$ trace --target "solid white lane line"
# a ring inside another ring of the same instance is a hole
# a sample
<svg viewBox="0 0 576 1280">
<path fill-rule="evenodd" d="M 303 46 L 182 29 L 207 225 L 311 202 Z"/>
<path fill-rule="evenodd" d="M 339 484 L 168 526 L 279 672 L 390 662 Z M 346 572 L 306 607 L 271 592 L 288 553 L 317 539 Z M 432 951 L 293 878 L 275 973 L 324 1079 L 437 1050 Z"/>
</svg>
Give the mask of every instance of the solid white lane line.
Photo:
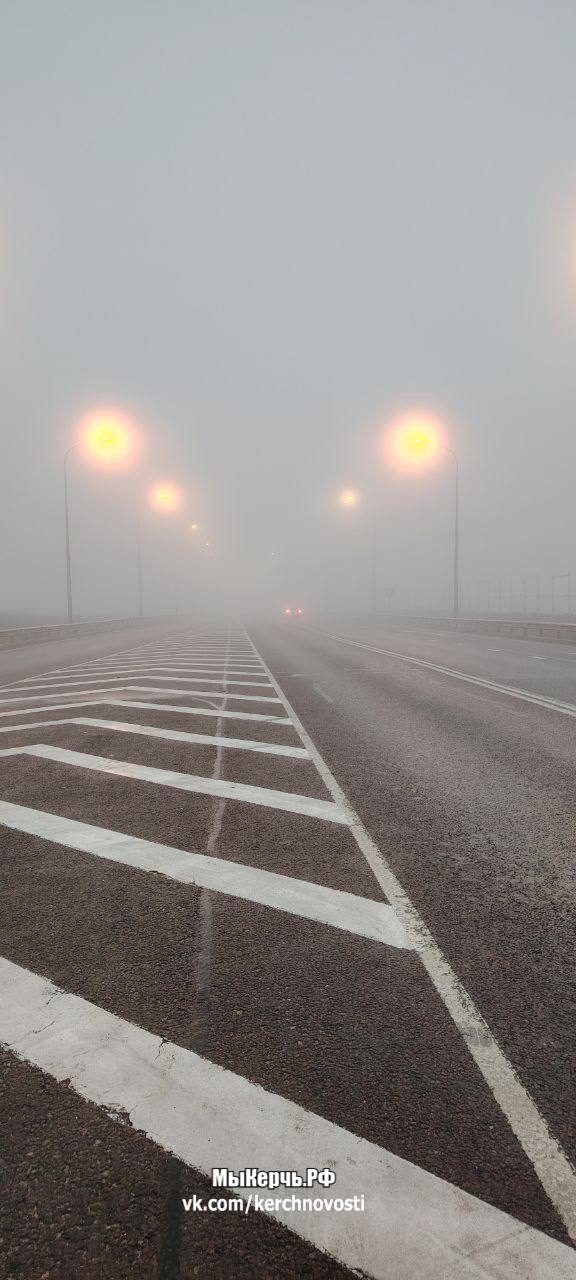
<svg viewBox="0 0 576 1280">
<path fill-rule="evenodd" d="M 292 1192 L 273 1193 L 272 1216 L 353 1271 L 384 1280 L 520 1280 L 576 1280 L 576 1254 L 567 1247 L 412 1164 L 240 1076 L 60 988 L 48 980 L 3 958 L 0 963 L 0 1039 L 19 1059 L 31 1063 L 113 1116 L 126 1113 L 130 1126 L 207 1177 L 215 1167 L 304 1170 L 329 1164 L 337 1176 L 335 1185 L 327 1194 L 343 1199 L 365 1196 L 363 1213 L 287 1210 L 281 1200 L 292 1203 Z M 250 1191 L 240 1188 L 233 1193 L 248 1201 Z M 313 1199 L 317 1191 L 296 1193 Z"/>
<path fill-rule="evenodd" d="M 452 968 L 383 854 L 349 804 L 347 797 L 316 747 L 277 681 L 263 663 L 301 740 L 306 747 L 335 803 L 347 807 L 352 816 L 351 832 L 389 902 L 395 908 L 432 982 L 460 1033 L 502 1112 L 531 1163 L 535 1173 L 572 1239 L 576 1241 L 576 1173 L 568 1158 L 494 1037 L 487 1023 Z"/>
<path fill-rule="evenodd" d="M 305 881 L 258 869 L 251 866 L 138 838 L 36 809 L 0 801 L 0 825 L 64 847 L 147 872 L 159 873 L 179 882 L 211 890 L 308 919 L 399 949 L 409 949 L 410 945 L 403 928 L 391 907 L 387 904 Z"/>
<path fill-rule="evenodd" d="M 111 775 L 198 794 L 210 795 L 299 814 L 348 826 L 351 820 L 347 809 L 332 802 L 314 797 L 241 783 L 168 770 L 61 748 L 41 743 L 36 743 L 0 750 L 0 757 L 24 755 Z"/>
<path fill-rule="evenodd" d="M 180 706 L 170 703 L 166 704 L 155 701 L 135 701 L 122 698 L 104 699 L 99 698 L 94 700 L 75 701 L 23 708 L 17 710 L 0 712 L 0 718 L 11 718 L 43 712 L 52 712 L 59 709 L 96 708 L 103 706 L 122 708 L 126 707 L 144 709 L 148 711 L 167 711 L 178 714 L 214 717 L 220 716 L 234 720 L 253 721 L 284 726 L 292 724 L 287 717 L 250 712 L 221 710 L 210 708 Z M 22 727 L 26 727 L 26 722 L 22 722 Z M 40 720 L 39 724 L 48 723 Z"/>
<path fill-rule="evenodd" d="M 269 754 L 303 760 L 309 760 L 309 755 L 305 748 L 229 737 L 174 730 L 128 722 L 86 717 L 65 717 L 54 720 L 46 720 L 25 724 L 5 726 L 0 727 L 0 734 L 12 733 L 40 729 L 46 726 L 78 725 L 116 732 L 121 732 L 181 743 L 217 746 L 254 752 L 260 754 Z"/>
<path fill-rule="evenodd" d="M 469 683 L 477 685 L 497 693 L 532 703 L 542 708 L 570 716 L 576 716 L 576 705 L 557 700 L 545 695 L 534 694 L 529 691 L 499 683 L 486 678 L 472 675 L 399 652 L 373 646 L 362 642 L 354 641 L 342 636 L 312 628 L 306 629 L 339 642 L 380 654 Z"/>
</svg>

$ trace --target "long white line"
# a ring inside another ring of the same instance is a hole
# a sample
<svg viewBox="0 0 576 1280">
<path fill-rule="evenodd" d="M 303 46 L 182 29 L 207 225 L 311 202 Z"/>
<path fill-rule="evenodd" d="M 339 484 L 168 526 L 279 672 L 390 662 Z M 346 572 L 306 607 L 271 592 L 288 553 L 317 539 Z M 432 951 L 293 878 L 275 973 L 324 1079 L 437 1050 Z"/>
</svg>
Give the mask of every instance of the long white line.
<svg viewBox="0 0 576 1280">
<path fill-rule="evenodd" d="M 59 709 L 74 709 L 87 707 L 96 708 L 102 706 L 135 708 L 150 711 L 168 711 L 177 714 L 227 718 L 236 720 L 251 721 L 284 726 L 292 724 L 287 717 L 250 712 L 221 710 L 211 708 L 181 706 L 170 703 L 135 701 L 122 698 L 105 699 L 99 697 L 98 699 L 66 702 L 23 708 L 17 710 L 0 712 L 0 718 L 11 718 L 43 712 L 52 712 Z M 41 720 L 40 724 L 48 722 Z M 25 721 L 21 727 L 26 727 Z"/>
<path fill-rule="evenodd" d="M 305 748 L 229 737 L 174 730 L 128 722 L 86 717 L 65 717 L 53 720 L 46 720 L 23 724 L 0 727 L 0 734 L 11 734 L 41 729 L 47 726 L 58 726 L 73 725 L 90 727 L 115 732 L 123 732 L 172 742 L 217 746 L 254 752 L 258 754 L 267 754 L 304 760 L 310 760 L 309 755 Z"/>
<path fill-rule="evenodd" d="M 131 690 L 148 693 L 155 692 L 188 698 L 223 698 L 227 696 L 229 701 L 235 702 L 240 701 L 247 701 L 274 704 L 281 703 L 281 698 L 274 696 L 252 695 L 232 692 L 227 695 L 216 690 L 193 690 L 186 688 L 177 688 L 159 689 L 147 686 L 131 685 L 126 687 Z"/>
<path fill-rule="evenodd" d="M 348 809 L 351 816 L 351 832 L 384 893 L 402 921 L 427 972 L 467 1047 L 530 1162 L 551 1203 L 564 1223 L 571 1238 L 576 1241 L 576 1172 L 515 1070 L 502 1051 L 487 1023 L 452 968 L 383 854 L 365 828 L 268 667 L 263 663 L 303 744 L 307 749 L 335 803 Z M 261 656 L 253 644 L 255 655 Z"/>
<path fill-rule="evenodd" d="M 155 686 L 142 686 L 134 684 L 119 685 L 103 689 L 93 688 L 69 691 L 72 698 L 92 693 L 98 696 L 107 693 L 119 694 L 122 690 L 142 692 L 150 694 L 155 693 L 178 696 L 188 698 L 222 698 L 226 695 L 217 691 L 201 690 L 192 690 L 185 688 L 159 688 Z M 38 694 L 34 697 L 22 696 L 19 692 L 16 697 L 0 699 L 0 704 L 12 704 L 39 700 L 38 696 L 45 700 L 53 698 L 61 698 L 66 696 L 65 690 L 59 689 L 51 693 Z M 229 695 L 232 701 L 249 701 L 274 704 L 280 703 L 281 699 L 274 697 L 233 693 Z M 46 710 L 51 709 L 47 705 Z"/>
<path fill-rule="evenodd" d="M 220 716 L 224 719 L 230 719 L 257 722 L 291 727 L 292 723 L 288 717 L 252 712 L 225 710 L 221 709 L 190 707 L 168 703 L 136 701 L 122 699 L 118 706 L 123 707 L 140 708 L 148 710 L 168 711 L 177 714 L 216 717 Z M 104 705 L 116 705 L 112 702 Z"/>
<path fill-rule="evenodd" d="M 0 962 L 0 1039 L 17 1057 L 36 1066 L 114 1116 L 121 1112 L 128 1116 L 129 1125 L 190 1166 L 209 1176 L 214 1168 L 321 1169 L 328 1163 L 337 1177 L 331 1192 L 343 1200 L 364 1195 L 363 1213 L 290 1210 L 292 1193 L 313 1199 L 319 1192 L 262 1192 L 280 1201 L 267 1212 L 287 1227 L 355 1272 L 381 1280 L 559 1280 L 576 1280 L 576 1254 L 566 1246 L 420 1168 L 228 1070 L 124 1020 L 4 958 Z M 233 1193 L 248 1201 L 249 1190 L 239 1189 Z"/>
<path fill-rule="evenodd" d="M 456 679 L 482 687 L 491 691 L 534 704 L 542 708 L 569 716 L 576 717 L 576 705 L 568 703 L 543 695 L 535 694 L 528 691 L 496 682 L 486 678 L 472 675 L 419 658 L 399 652 L 377 647 L 363 642 L 355 641 L 339 635 L 312 628 L 306 629 L 336 641 L 408 663 Z"/>
<path fill-rule="evenodd" d="M 168 673 L 185 672 L 189 674 L 203 674 L 214 676 L 224 672 L 223 664 L 215 664 L 211 666 L 177 665 L 166 663 L 158 664 L 140 663 L 131 665 L 129 669 L 131 672 L 164 671 Z M 82 672 L 83 678 L 99 674 L 108 675 L 117 674 L 126 669 L 123 665 L 95 666 Z M 234 668 L 229 670 L 227 674 L 246 676 L 262 674 L 261 669 Z M 36 677 L 29 677 L 19 683 L 23 685 Z M 59 677 L 50 677 L 55 680 Z"/>
<path fill-rule="evenodd" d="M 29 684 L 24 686 L 10 685 L 10 692 L 25 692 L 29 689 L 36 690 L 58 687 L 63 688 L 84 683 L 97 684 L 109 684 L 113 681 L 124 682 L 128 677 L 147 678 L 168 683 L 172 678 L 184 685 L 189 683 L 196 684 L 221 685 L 228 683 L 239 686 L 269 688 L 269 681 L 216 679 L 212 677 L 195 677 L 179 675 L 173 670 L 167 675 L 159 674 L 164 668 L 150 667 L 143 670 L 136 668 L 129 668 L 113 673 L 97 676 L 84 672 L 81 678 L 73 677 L 54 677 L 46 680 L 40 685 Z M 2 687 L 2 691 L 6 691 L 7 687 Z"/>
<path fill-rule="evenodd" d="M 20 693 L 11 698 L 0 698 L 0 704 L 14 705 L 26 702 L 38 702 L 38 697 L 45 701 L 49 699 L 66 697 L 66 693 L 60 690 L 52 693 L 30 696 L 24 696 Z M 142 686 L 124 686 L 120 688 L 112 687 L 101 689 L 75 689 L 70 691 L 70 697 L 77 697 L 91 693 L 99 697 L 107 693 L 116 694 L 121 693 L 123 687 L 129 690 L 134 689 L 141 692 Z M 184 696 L 189 696 L 186 690 L 177 690 L 169 692 L 177 692 Z M 164 689 L 157 689 L 156 692 L 166 694 L 168 691 Z M 48 704 L 44 709 L 48 711 L 52 709 Z M 73 703 L 64 703 L 60 705 L 78 705 Z M 151 689 L 146 689 L 147 692 L 155 692 Z M 15 713 L 0 713 L 3 714 L 19 714 Z M 36 707 L 31 710 L 42 709 Z"/>
<path fill-rule="evenodd" d="M 42 743 L 37 743 L 0 750 L 0 758 L 10 756 L 25 755 L 58 763 L 198 794 L 210 795 L 290 812 L 343 825 L 349 825 L 351 819 L 347 809 L 329 801 L 305 795 L 230 781 L 168 770 L 65 749 Z"/>
<path fill-rule="evenodd" d="M 302 880 L 255 868 L 246 864 L 186 851 L 164 844 L 141 839 L 37 809 L 0 801 L 0 825 L 58 845 L 147 872 L 158 873 L 185 884 L 201 887 L 318 922 L 399 949 L 410 948 L 404 929 L 388 904 Z"/>
</svg>

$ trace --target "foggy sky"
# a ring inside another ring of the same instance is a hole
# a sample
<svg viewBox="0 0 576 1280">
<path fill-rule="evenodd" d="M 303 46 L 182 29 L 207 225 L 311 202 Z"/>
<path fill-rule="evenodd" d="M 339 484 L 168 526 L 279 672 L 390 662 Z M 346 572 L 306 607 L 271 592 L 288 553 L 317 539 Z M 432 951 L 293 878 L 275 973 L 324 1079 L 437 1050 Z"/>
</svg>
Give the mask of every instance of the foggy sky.
<svg viewBox="0 0 576 1280">
<path fill-rule="evenodd" d="M 0 610 L 61 611 L 66 607 L 61 462 L 82 413 L 100 403 L 118 404 L 140 423 L 147 447 L 137 474 L 96 474 L 75 456 L 70 477 L 75 594 L 79 613 L 133 613 L 136 607 L 134 528 L 136 504 L 149 479 L 178 479 L 215 549 L 211 560 L 189 546 L 184 527 L 144 519 L 146 607 L 156 611 L 193 603 L 191 592 L 223 591 L 277 602 L 289 594 L 312 604 L 365 607 L 370 509 L 377 517 L 380 586 L 394 584 L 400 602 L 447 604 L 450 590 L 451 473 L 448 461 L 425 475 L 393 475 L 382 462 L 378 442 L 387 421 L 402 408 L 424 405 L 442 415 L 462 466 L 462 581 L 575 570 L 576 298 L 576 10 L 570 0 L 311 0 L 242 0 L 0 0 L 0 326 L 2 463 Z M 357 513 L 336 510 L 332 495 L 345 484 L 366 495 Z"/>
</svg>

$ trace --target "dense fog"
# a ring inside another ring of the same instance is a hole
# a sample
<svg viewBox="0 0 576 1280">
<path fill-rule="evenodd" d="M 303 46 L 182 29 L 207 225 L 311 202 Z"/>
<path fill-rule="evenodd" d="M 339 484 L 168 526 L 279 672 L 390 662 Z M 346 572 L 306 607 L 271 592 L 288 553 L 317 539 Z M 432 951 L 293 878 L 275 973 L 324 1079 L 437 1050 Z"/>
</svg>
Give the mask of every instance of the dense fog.
<svg viewBox="0 0 576 1280">
<path fill-rule="evenodd" d="M 72 583 L 77 616 L 131 614 L 138 609 L 136 523 L 140 518 L 143 608 L 146 614 L 217 607 L 275 613 L 291 600 L 313 609 L 436 609 L 451 605 L 454 467 L 442 447 L 430 467 L 392 467 L 384 446 L 391 422 L 413 408 L 434 414 L 460 463 L 461 608 L 563 611 L 576 607 L 574 469 L 576 303 L 575 10 L 569 4 L 514 0 L 503 5 L 384 0 L 224 4 L 123 0 L 44 4 L 3 2 L 0 62 L 0 327 L 2 421 L 1 618 L 66 616 L 63 456 L 78 439 L 85 416 L 103 407 L 123 413 L 134 429 L 134 454 L 118 468 L 93 465 L 80 446 L 68 459 Z M 183 499 L 175 511 L 157 513 L 148 501 L 155 482 L 178 485 Z M 337 496 L 348 487 L 359 496 L 349 508 Z M 371 592 L 374 536 L 376 599 Z"/>
</svg>

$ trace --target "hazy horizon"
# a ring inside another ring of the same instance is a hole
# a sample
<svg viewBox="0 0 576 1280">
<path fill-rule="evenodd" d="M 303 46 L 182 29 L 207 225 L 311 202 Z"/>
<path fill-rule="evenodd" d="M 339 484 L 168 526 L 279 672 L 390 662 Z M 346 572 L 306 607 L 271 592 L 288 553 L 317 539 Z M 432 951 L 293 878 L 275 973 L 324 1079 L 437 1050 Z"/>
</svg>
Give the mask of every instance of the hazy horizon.
<svg viewBox="0 0 576 1280">
<path fill-rule="evenodd" d="M 83 413 L 104 403 L 120 407 L 140 425 L 144 447 L 139 468 L 115 474 L 92 471 L 77 454 L 69 461 L 73 584 L 78 615 L 136 611 L 135 519 L 149 481 L 166 476 L 187 491 L 185 511 L 173 522 L 142 517 L 145 610 L 154 613 L 218 601 L 272 608 L 295 596 L 316 608 L 364 609 L 368 604 L 370 523 L 377 527 L 379 603 L 390 584 L 399 607 L 446 607 L 450 602 L 453 475 L 449 458 L 425 474 L 401 475 L 385 467 L 378 442 L 386 425 L 401 409 L 424 406 L 440 416 L 460 460 L 463 605 L 483 607 L 481 581 L 572 573 L 576 523 L 573 489 L 576 330 L 575 11 L 571 5 L 512 1 L 505 6 L 375 2 L 229 6 L 126 0 L 40 4 L 3 2 L 1 63 L 0 338 L 2 353 L 3 484 L 0 614 L 64 614 L 66 605 L 62 462 Z M 357 511 L 341 511 L 334 495 L 350 484 L 363 494 Z M 196 518 L 213 549 L 204 556 L 186 527 Z"/>
</svg>

